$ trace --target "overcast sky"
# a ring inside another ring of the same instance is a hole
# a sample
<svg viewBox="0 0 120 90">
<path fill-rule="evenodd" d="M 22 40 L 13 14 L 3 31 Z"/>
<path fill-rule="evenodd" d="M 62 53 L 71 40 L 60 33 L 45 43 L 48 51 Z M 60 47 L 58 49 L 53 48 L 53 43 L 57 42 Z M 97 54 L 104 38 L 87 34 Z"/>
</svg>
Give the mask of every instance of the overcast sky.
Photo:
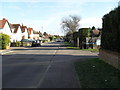
<svg viewBox="0 0 120 90">
<path fill-rule="evenodd" d="M 50 34 L 61 35 L 63 35 L 60 24 L 63 17 L 66 17 L 70 15 L 76 15 L 81 17 L 80 26 L 80 28 L 88 28 L 94 26 L 97 28 L 99 27 L 100 29 L 102 26 L 102 16 L 108 13 L 116 7 L 118 6 L 118 2 L 119 0 L 81 0 L 58 0 L 60 1 L 54 0 L 1 0 L 0 3 L 0 19 L 4 18 L 8 19 L 9 23 L 22 24 L 22 22 L 25 26 L 30 27 L 37 31 L 46 32 Z"/>
</svg>

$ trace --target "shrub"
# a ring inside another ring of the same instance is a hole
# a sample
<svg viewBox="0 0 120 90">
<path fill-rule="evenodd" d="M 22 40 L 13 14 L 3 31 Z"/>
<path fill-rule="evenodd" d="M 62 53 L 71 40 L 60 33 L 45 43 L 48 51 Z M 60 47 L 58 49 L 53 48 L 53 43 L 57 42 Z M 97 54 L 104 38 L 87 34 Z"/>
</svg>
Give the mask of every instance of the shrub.
<svg viewBox="0 0 120 90">
<path fill-rule="evenodd" d="M 120 46 L 119 48 L 120 42 L 120 34 L 119 36 L 120 32 L 120 17 L 119 19 L 120 13 L 120 7 L 116 8 L 115 9 L 111 11 L 107 14 L 103 16 L 103 28 L 101 36 L 101 48 L 104 49 L 111 50 L 117 52 L 119 52 L 120 54 Z"/>
<path fill-rule="evenodd" d="M 6 49 L 6 46 L 8 46 L 10 42 L 10 36 L 9 35 L 0 33 L 0 49 Z"/>
<path fill-rule="evenodd" d="M 79 36 L 79 45 L 81 50 L 84 46 L 84 50 L 86 47 L 86 43 L 85 45 L 86 41 L 86 37 L 90 37 L 90 30 L 92 29 L 88 28 L 81 28 L 81 30 L 80 28 L 78 32 Z"/>
<path fill-rule="evenodd" d="M 81 33 L 82 37 L 90 37 L 90 30 L 92 29 L 88 28 L 83 28 L 79 29 L 79 34 L 80 32 L 79 36 Z"/>
<path fill-rule="evenodd" d="M 22 42 L 18 41 L 15 43 L 15 46 L 20 47 L 21 43 Z"/>
<path fill-rule="evenodd" d="M 77 44 L 78 32 L 74 32 L 73 35 L 73 43 L 76 48 Z"/>
<path fill-rule="evenodd" d="M 50 41 L 53 41 L 54 40 L 54 36 L 50 36 L 52 37 L 49 37 Z"/>
</svg>

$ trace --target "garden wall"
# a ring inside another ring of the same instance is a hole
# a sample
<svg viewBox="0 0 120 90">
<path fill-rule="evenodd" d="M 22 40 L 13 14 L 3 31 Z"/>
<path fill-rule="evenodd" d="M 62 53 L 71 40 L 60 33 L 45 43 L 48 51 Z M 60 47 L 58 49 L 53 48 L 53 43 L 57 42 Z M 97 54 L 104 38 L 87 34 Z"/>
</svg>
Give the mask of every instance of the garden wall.
<svg viewBox="0 0 120 90">
<path fill-rule="evenodd" d="M 111 65 L 115 67 L 120 70 L 120 53 L 114 52 L 109 50 L 101 49 L 100 49 L 99 53 L 99 57 L 106 62 Z"/>
</svg>

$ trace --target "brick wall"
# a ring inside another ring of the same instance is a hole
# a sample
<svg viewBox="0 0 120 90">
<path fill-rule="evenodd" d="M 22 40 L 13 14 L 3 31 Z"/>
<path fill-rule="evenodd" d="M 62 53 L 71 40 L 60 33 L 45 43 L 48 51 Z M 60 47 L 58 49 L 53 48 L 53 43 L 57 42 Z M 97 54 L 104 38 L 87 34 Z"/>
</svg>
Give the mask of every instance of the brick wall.
<svg viewBox="0 0 120 90">
<path fill-rule="evenodd" d="M 120 70 L 120 53 L 113 52 L 108 50 L 100 49 L 99 53 L 99 57 L 106 62 L 110 64 Z"/>
</svg>

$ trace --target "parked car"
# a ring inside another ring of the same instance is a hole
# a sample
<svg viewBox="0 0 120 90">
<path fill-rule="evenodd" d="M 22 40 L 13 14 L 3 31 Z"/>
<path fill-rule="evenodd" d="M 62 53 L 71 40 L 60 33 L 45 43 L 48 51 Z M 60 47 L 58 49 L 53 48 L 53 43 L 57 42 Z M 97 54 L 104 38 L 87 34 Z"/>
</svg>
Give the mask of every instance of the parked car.
<svg viewBox="0 0 120 90">
<path fill-rule="evenodd" d="M 35 40 L 34 42 L 33 40 L 31 47 L 40 47 L 41 45 L 40 40 Z"/>
</svg>

